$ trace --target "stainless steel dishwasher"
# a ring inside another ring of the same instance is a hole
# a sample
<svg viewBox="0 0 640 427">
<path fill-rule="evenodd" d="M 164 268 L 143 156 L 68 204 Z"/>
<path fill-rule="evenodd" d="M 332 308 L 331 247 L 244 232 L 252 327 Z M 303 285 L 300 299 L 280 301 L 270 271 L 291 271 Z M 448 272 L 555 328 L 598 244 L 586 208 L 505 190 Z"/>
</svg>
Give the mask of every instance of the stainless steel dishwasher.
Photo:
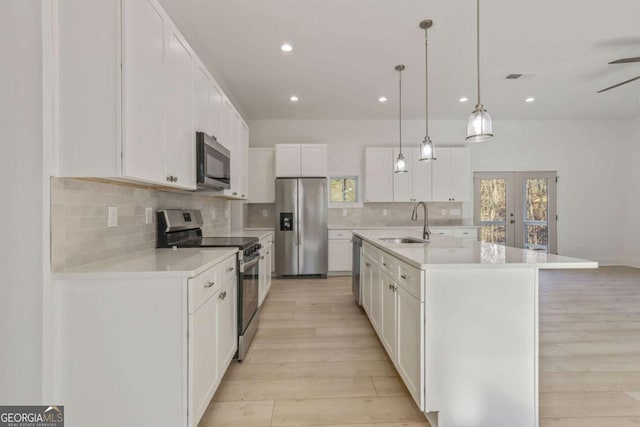
<svg viewBox="0 0 640 427">
<path fill-rule="evenodd" d="M 356 302 L 360 307 L 362 304 L 360 286 L 360 267 L 362 247 L 362 239 L 354 235 L 352 237 L 352 291 Z"/>
</svg>

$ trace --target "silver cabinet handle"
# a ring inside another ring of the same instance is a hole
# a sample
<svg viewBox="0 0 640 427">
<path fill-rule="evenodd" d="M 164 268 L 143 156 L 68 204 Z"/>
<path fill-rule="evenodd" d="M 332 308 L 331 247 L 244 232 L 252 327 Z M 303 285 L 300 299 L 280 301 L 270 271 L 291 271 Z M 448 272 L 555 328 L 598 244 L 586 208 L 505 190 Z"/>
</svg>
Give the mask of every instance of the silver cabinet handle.
<svg viewBox="0 0 640 427">
<path fill-rule="evenodd" d="M 267 255 L 271 253 L 269 252 L 268 250 L 266 253 Z"/>
<path fill-rule="evenodd" d="M 229 272 L 230 272 L 234 271 L 234 267 L 228 267 L 226 271 Z"/>
<path fill-rule="evenodd" d="M 393 287 L 394 292 L 397 291 L 398 287 L 399 286 L 395 285 Z"/>
<path fill-rule="evenodd" d="M 261 256 L 260 259 L 262 260 L 266 257 L 263 256 Z"/>
<path fill-rule="evenodd" d="M 389 284 L 388 286 L 390 290 L 393 290 L 393 284 Z"/>
<path fill-rule="evenodd" d="M 365 264 L 368 268 L 369 267 L 372 265 L 368 262 L 365 262 Z"/>
<path fill-rule="evenodd" d="M 406 280 L 407 278 L 407 276 L 406 275 L 402 275 L 400 276 L 401 278 Z"/>
<path fill-rule="evenodd" d="M 206 283 L 204 287 L 206 288 L 210 288 L 215 285 L 215 282 L 214 281 L 210 281 Z"/>
<path fill-rule="evenodd" d="M 383 266 L 386 267 L 388 267 L 388 264 L 383 262 Z"/>
<path fill-rule="evenodd" d="M 236 194 L 237 196 L 237 192 L 233 192 L 234 197 Z"/>
<path fill-rule="evenodd" d="M 227 295 L 226 291 L 224 291 L 219 294 L 219 298 L 220 300 L 224 300 L 226 297 L 226 293 Z"/>
</svg>

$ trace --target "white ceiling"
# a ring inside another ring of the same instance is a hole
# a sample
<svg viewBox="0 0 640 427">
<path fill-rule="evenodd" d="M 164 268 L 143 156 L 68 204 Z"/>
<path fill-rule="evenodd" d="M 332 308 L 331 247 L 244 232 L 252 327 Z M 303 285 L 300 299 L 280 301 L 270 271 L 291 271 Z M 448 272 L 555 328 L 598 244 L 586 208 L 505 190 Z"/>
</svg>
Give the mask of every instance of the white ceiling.
<svg viewBox="0 0 640 427">
<path fill-rule="evenodd" d="M 424 118 L 424 32 L 417 25 L 424 18 L 434 19 L 434 27 L 429 31 L 430 89 L 430 117 L 434 119 L 465 119 L 475 104 L 475 0 L 159 0 L 206 64 L 213 69 L 250 119 L 397 119 L 397 74 L 393 66 L 402 63 L 408 67 L 403 74 L 403 105 L 405 118 Z M 640 56 L 640 0 L 483 0 L 481 4 L 482 102 L 495 119 L 622 119 L 640 115 L 640 80 L 599 95 L 596 91 L 640 74 L 640 64 L 606 65 L 613 59 Z M 532 78 L 513 81 L 503 79 L 508 73 L 532 73 Z M 283 42 L 292 43 L 294 51 L 285 55 L 279 48 Z M 390 99 L 385 105 L 376 101 L 382 94 Z M 296 105 L 289 102 L 292 93 L 301 99 Z M 536 98 L 535 103 L 525 104 L 523 100 L 530 95 Z M 457 99 L 468 95 L 469 102 L 461 105 Z"/>
</svg>

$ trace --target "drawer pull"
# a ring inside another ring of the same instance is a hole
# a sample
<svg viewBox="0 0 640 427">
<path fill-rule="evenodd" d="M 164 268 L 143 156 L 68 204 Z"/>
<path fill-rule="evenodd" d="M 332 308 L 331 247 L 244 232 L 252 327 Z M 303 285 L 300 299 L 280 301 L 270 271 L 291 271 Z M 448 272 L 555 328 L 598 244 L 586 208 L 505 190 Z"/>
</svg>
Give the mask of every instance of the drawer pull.
<svg viewBox="0 0 640 427">
<path fill-rule="evenodd" d="M 226 293 L 227 295 L 226 291 L 224 291 L 219 294 L 219 298 L 220 300 L 224 300 L 226 297 Z"/>
<path fill-rule="evenodd" d="M 229 267 L 225 270 L 228 272 L 230 272 L 234 271 L 234 267 Z"/>
<path fill-rule="evenodd" d="M 389 289 L 393 291 L 394 289 L 394 288 L 393 284 L 390 284 L 388 285 Z"/>
<path fill-rule="evenodd" d="M 388 264 L 383 262 L 383 266 L 385 267 L 389 267 L 389 265 Z"/>
<path fill-rule="evenodd" d="M 405 275 L 404 275 L 399 276 L 403 279 L 407 280 L 408 277 Z"/>
<path fill-rule="evenodd" d="M 261 256 L 260 259 L 262 260 L 266 257 L 263 256 Z"/>
<path fill-rule="evenodd" d="M 365 262 L 365 264 L 368 268 L 369 267 L 372 265 L 368 262 Z"/>
<path fill-rule="evenodd" d="M 206 288 L 210 288 L 215 285 L 215 282 L 214 281 L 210 281 L 206 283 L 204 287 Z"/>
</svg>

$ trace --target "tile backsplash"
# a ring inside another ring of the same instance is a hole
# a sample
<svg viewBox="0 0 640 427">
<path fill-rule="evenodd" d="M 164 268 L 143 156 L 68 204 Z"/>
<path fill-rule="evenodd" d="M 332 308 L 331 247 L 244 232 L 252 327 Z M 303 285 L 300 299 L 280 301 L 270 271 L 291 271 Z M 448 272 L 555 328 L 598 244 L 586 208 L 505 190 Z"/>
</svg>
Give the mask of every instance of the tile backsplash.
<svg viewBox="0 0 640 427">
<path fill-rule="evenodd" d="M 422 213 L 420 209 L 418 222 L 411 221 L 410 218 L 414 203 L 367 203 L 361 208 L 328 208 L 328 227 L 370 227 L 393 226 L 420 226 L 422 222 Z M 433 226 L 450 226 L 463 225 L 463 202 L 429 202 L 428 206 L 429 216 L 429 224 Z M 245 210 L 245 226 L 251 228 L 273 228 L 275 223 L 275 204 L 248 204 Z"/>
<path fill-rule="evenodd" d="M 156 210 L 167 208 L 198 209 L 202 211 L 204 222 L 203 231 L 204 235 L 222 235 L 230 231 L 230 203 L 225 200 L 183 192 L 163 191 L 107 181 L 87 180 L 63 178 L 53 178 L 51 182 L 51 192 L 52 268 L 55 273 L 97 262 L 129 255 L 154 248 L 156 244 Z M 118 207 L 118 227 L 107 227 L 107 214 L 109 206 Z M 145 223 L 145 211 L 148 206 L 153 212 L 151 225 Z"/>
</svg>

